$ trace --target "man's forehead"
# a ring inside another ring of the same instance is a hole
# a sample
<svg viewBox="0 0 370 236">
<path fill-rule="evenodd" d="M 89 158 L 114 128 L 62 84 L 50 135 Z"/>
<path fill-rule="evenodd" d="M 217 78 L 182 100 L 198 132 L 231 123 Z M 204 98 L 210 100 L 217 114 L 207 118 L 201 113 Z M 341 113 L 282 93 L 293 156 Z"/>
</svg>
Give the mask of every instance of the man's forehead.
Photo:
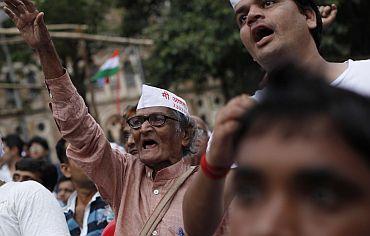
<svg viewBox="0 0 370 236">
<path fill-rule="evenodd" d="M 139 109 L 136 111 L 136 115 L 148 115 L 154 113 L 158 113 L 169 114 L 170 112 L 170 108 L 158 106 L 156 107 L 151 107 Z"/>
<path fill-rule="evenodd" d="M 263 4 L 264 0 L 230 0 L 231 3 L 235 12 L 238 13 L 253 4 L 259 4 L 259 5 Z M 293 0 L 277 0 L 280 2 L 287 1 L 291 1 L 295 3 L 295 1 Z"/>
<path fill-rule="evenodd" d="M 262 2 L 264 0 L 231 0 L 231 3 L 233 7 L 236 12 L 239 11 L 240 8 L 243 8 L 251 5 L 252 4 L 258 4 Z"/>
</svg>

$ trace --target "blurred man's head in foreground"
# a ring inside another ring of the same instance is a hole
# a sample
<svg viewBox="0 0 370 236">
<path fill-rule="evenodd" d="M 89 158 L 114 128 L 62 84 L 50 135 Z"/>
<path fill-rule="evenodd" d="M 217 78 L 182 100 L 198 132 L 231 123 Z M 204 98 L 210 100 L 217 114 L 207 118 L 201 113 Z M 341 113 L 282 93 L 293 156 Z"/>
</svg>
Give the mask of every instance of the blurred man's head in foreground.
<svg viewBox="0 0 370 236">
<path fill-rule="evenodd" d="M 370 235 L 370 122 L 370 99 L 341 89 L 331 87 L 318 78 L 304 78 L 304 73 L 285 72 L 274 75 L 269 85 L 263 101 L 245 115 L 240 132 L 235 136 L 236 152 L 238 166 L 234 180 L 236 196 L 232 206 L 231 219 L 231 235 L 366 235 Z"/>
</svg>

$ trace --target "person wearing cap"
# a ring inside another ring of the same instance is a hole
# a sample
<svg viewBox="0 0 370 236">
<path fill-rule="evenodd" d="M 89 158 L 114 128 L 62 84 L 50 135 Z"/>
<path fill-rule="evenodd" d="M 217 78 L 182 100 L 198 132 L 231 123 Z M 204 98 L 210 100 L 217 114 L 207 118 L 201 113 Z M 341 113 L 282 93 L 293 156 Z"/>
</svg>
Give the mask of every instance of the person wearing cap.
<svg viewBox="0 0 370 236">
<path fill-rule="evenodd" d="M 341 63 L 328 62 L 321 56 L 319 51 L 323 24 L 318 7 L 314 0 L 279 0 L 275 1 L 247 0 L 229 0 L 235 12 L 235 19 L 240 31 L 240 38 L 245 47 L 254 59 L 266 72 L 267 82 L 270 74 L 288 65 L 293 65 L 324 80 L 334 86 L 344 88 L 366 96 L 370 96 L 370 60 L 355 61 L 351 60 Z M 234 122 L 227 123 L 230 120 L 234 120 L 237 115 L 243 113 L 252 107 L 263 98 L 264 90 L 258 90 L 252 98 L 245 95 L 237 97 L 230 101 L 228 105 L 220 111 L 216 120 L 209 151 L 203 159 L 203 166 L 196 176 L 184 198 L 184 220 L 186 232 L 193 236 L 200 235 L 208 235 L 214 231 L 220 223 L 234 196 L 229 180 L 233 177 L 234 171 L 228 171 L 233 164 L 230 154 L 233 150 L 233 142 L 230 138 L 238 129 L 238 125 Z M 326 11 L 324 17 L 328 16 Z"/>
<path fill-rule="evenodd" d="M 77 164 L 95 183 L 102 197 L 113 208 L 117 221 L 115 233 L 119 235 L 184 235 L 182 211 L 183 195 L 193 178 L 196 168 L 184 162 L 183 157 L 187 154 L 190 143 L 191 128 L 187 104 L 183 99 L 168 91 L 150 86 L 143 86 L 142 95 L 138 104 L 136 114 L 129 118 L 127 122 L 133 130 L 133 136 L 138 149 L 138 157 L 123 153 L 116 149 L 112 149 L 102 129 L 88 112 L 83 100 L 72 83 L 68 74 L 62 66 L 43 19 L 44 13 L 38 11 L 33 3 L 28 0 L 5 0 L 5 11 L 13 21 L 20 32 L 24 40 L 38 53 L 51 99 L 50 106 L 57 125 L 62 135 L 70 144 L 67 150 L 67 156 Z"/>
</svg>

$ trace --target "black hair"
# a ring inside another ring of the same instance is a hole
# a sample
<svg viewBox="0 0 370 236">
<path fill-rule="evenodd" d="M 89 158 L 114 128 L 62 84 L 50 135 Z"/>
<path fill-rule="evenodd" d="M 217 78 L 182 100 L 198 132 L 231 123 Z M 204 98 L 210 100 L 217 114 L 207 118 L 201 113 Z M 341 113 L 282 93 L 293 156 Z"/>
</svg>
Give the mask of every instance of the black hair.
<svg viewBox="0 0 370 236">
<path fill-rule="evenodd" d="M 21 156 L 23 149 L 24 143 L 22 139 L 21 139 L 19 135 L 15 134 L 10 134 L 3 138 L 2 137 L 3 142 L 10 148 L 17 147 L 18 149 L 18 155 Z"/>
<path fill-rule="evenodd" d="M 34 136 L 28 143 L 29 148 L 33 143 L 35 143 L 40 144 L 45 150 L 49 150 L 49 146 L 47 140 L 39 136 Z"/>
<path fill-rule="evenodd" d="M 30 158 L 23 158 L 17 162 L 15 166 L 17 171 L 18 170 L 23 171 L 28 171 L 33 173 L 37 173 L 40 176 L 41 182 L 42 180 L 41 184 L 48 189 L 48 190 L 53 191 L 56 184 L 57 183 L 58 175 L 56 167 L 52 164 L 47 163 L 45 160 L 37 160 Z"/>
<path fill-rule="evenodd" d="M 72 181 L 71 178 L 65 177 L 67 176 L 62 175 L 58 180 L 56 185 L 57 187 L 58 188 L 59 188 L 59 184 L 63 182 L 70 181 Z"/>
<path fill-rule="evenodd" d="M 55 149 L 56 147 L 56 152 L 58 159 L 60 162 L 61 163 L 68 163 L 68 159 L 66 153 L 66 149 L 65 144 L 66 146 L 66 139 L 65 141 L 62 137 L 61 139 L 59 139 L 57 143 Z"/>
<path fill-rule="evenodd" d="M 297 5 L 299 9 L 303 14 L 305 10 L 307 10 L 312 9 L 315 13 L 316 17 L 316 21 L 317 25 L 316 28 L 310 30 L 310 32 L 315 42 L 317 49 L 320 49 L 321 42 L 322 36 L 323 25 L 321 15 L 319 11 L 318 7 L 314 0 L 294 0 L 294 1 Z"/>
<path fill-rule="evenodd" d="M 242 126 L 238 131 L 234 137 L 234 144 L 237 146 L 244 136 L 249 136 L 263 135 L 277 125 L 283 124 L 284 131 L 283 135 L 287 136 L 296 135 L 302 135 L 302 130 L 308 130 L 313 121 L 317 121 L 321 118 L 327 119 L 330 131 L 334 131 L 346 144 L 363 157 L 366 163 L 370 166 L 370 98 L 355 93 L 344 89 L 333 87 L 326 83 L 324 79 L 311 76 L 291 68 L 289 68 L 272 75 L 261 102 L 246 113 L 242 120 Z"/>
<path fill-rule="evenodd" d="M 129 118 L 134 114 L 136 113 L 137 108 L 137 104 L 133 105 L 127 105 L 126 108 L 125 108 L 122 116 L 125 121 Z"/>
</svg>

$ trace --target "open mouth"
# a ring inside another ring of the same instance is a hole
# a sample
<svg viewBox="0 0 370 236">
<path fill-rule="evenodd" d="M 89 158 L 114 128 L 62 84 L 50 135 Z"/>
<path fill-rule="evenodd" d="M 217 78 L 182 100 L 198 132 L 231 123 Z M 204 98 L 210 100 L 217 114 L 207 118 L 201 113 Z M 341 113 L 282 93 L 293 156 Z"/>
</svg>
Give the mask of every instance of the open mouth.
<svg viewBox="0 0 370 236">
<path fill-rule="evenodd" d="M 143 140 L 142 144 L 142 148 L 145 150 L 152 149 L 156 147 L 157 145 L 158 147 L 158 143 L 155 141 L 151 139 L 146 139 L 148 140 Z"/>
<path fill-rule="evenodd" d="M 130 152 L 128 153 L 134 156 L 138 154 L 138 151 L 135 147 L 134 149 L 131 149 L 127 152 Z"/>
<path fill-rule="evenodd" d="M 257 43 L 261 42 L 263 39 L 273 34 L 274 32 L 273 30 L 265 26 L 260 25 L 262 26 L 258 26 L 252 31 L 253 39 L 256 43 Z"/>
</svg>

